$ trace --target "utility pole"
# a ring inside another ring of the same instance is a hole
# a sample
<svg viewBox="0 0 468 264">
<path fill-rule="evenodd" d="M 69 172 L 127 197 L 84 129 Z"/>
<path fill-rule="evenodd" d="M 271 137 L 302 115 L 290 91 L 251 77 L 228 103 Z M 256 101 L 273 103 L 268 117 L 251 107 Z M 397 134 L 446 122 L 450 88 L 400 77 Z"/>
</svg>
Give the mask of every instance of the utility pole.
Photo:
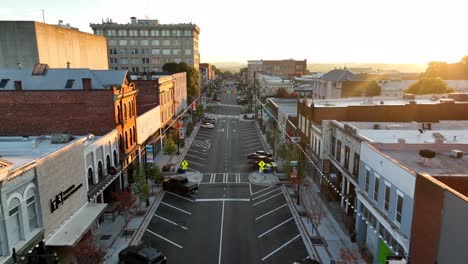
<svg viewBox="0 0 468 264">
<path fill-rule="evenodd" d="M 42 13 L 43 21 L 44 24 L 45 22 L 45 14 L 44 16 L 45 10 L 43 9 L 41 9 Z"/>
</svg>

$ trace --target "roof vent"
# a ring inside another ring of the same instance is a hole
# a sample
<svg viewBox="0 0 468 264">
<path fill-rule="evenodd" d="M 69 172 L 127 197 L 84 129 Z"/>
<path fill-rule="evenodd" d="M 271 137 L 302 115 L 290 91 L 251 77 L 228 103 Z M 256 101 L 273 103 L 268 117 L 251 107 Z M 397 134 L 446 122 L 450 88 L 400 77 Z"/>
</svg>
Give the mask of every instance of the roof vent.
<svg viewBox="0 0 468 264">
<path fill-rule="evenodd" d="M 455 158 L 459 158 L 459 159 L 464 157 L 464 152 L 459 150 L 451 150 L 451 154 L 450 155 Z"/>
<path fill-rule="evenodd" d="M 72 141 L 72 136 L 68 133 L 58 133 L 56 134 L 52 134 L 51 137 L 51 143 L 56 144 L 60 144 L 67 143 L 71 141 Z"/>
<path fill-rule="evenodd" d="M 398 143 L 401 144 L 405 144 L 406 142 L 407 141 L 403 138 L 398 138 Z"/>
<path fill-rule="evenodd" d="M 373 127 L 374 130 L 379 130 L 380 128 L 380 124 L 374 124 Z"/>
<path fill-rule="evenodd" d="M 33 75 L 37 76 L 40 75 L 44 75 L 46 74 L 48 69 L 49 69 L 49 66 L 46 64 L 37 63 L 34 68 L 32 74 Z"/>
<path fill-rule="evenodd" d="M 454 100 L 450 98 L 451 99 L 447 98 L 442 98 L 444 99 L 440 99 L 440 104 L 454 104 L 455 102 Z"/>
</svg>

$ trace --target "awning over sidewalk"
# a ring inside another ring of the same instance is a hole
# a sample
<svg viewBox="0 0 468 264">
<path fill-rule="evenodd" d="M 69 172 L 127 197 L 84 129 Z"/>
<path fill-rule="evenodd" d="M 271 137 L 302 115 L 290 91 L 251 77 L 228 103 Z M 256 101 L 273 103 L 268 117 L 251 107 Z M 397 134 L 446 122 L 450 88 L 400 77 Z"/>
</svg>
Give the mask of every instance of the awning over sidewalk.
<svg viewBox="0 0 468 264">
<path fill-rule="evenodd" d="M 94 221 L 102 214 L 107 205 L 106 203 L 88 203 L 82 207 L 54 234 L 46 241 L 46 246 L 75 246 L 85 234 L 89 229 Z"/>
</svg>

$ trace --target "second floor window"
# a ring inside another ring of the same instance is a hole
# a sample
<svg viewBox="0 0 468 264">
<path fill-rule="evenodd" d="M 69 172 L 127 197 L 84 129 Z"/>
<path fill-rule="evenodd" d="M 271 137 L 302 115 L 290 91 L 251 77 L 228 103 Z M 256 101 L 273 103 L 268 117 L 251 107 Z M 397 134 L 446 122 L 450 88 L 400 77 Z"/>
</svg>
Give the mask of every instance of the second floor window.
<svg viewBox="0 0 468 264">
<path fill-rule="evenodd" d="M 403 196 L 402 196 L 399 194 L 397 194 L 396 208 L 396 212 L 395 219 L 400 225 L 401 223 L 402 218 L 403 202 Z"/>
<path fill-rule="evenodd" d="M 374 186 L 374 193 L 373 197 L 375 201 L 378 201 L 379 184 L 379 178 L 377 177 L 375 177 Z"/>
<path fill-rule="evenodd" d="M 385 185 L 385 195 L 384 206 L 384 210 L 387 211 L 389 210 L 390 200 L 390 195 L 391 189 L 389 185 Z"/>
<path fill-rule="evenodd" d="M 347 169 L 349 169 L 349 164 L 350 152 L 350 148 L 347 146 L 345 146 L 345 156 L 344 165 L 345 169 L 349 170 Z"/>
<path fill-rule="evenodd" d="M 341 141 L 339 140 L 337 140 L 337 149 L 336 158 L 338 162 L 341 162 Z"/>
<path fill-rule="evenodd" d="M 359 172 L 360 160 L 360 155 L 356 153 L 354 153 L 353 171 L 353 173 L 354 176 L 358 176 Z"/>
<path fill-rule="evenodd" d="M 368 169 L 366 169 L 365 180 L 365 192 L 368 193 L 369 191 L 370 175 L 370 170 Z"/>
<path fill-rule="evenodd" d="M 335 156 L 336 150 L 335 152 L 336 139 L 333 135 L 332 137 L 331 144 L 331 153 L 334 158 Z"/>
</svg>

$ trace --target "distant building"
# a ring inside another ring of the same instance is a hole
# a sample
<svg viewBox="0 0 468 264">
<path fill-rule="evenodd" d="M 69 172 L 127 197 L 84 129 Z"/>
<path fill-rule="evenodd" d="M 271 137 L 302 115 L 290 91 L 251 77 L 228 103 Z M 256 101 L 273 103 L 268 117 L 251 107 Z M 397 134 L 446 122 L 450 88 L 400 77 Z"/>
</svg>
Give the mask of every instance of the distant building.
<svg viewBox="0 0 468 264">
<path fill-rule="evenodd" d="M 127 70 L 132 73 L 137 73 L 160 72 L 164 64 L 169 62 L 173 62 L 177 63 L 184 62 L 197 70 L 199 69 L 200 59 L 198 44 L 200 30 L 197 25 L 191 23 L 169 24 L 160 24 L 158 20 L 150 19 L 138 19 L 131 17 L 131 23 L 123 24 L 116 23 L 111 20 L 97 24 L 89 24 L 96 35 L 106 36 L 109 58 L 109 69 L 117 70 Z"/>
<path fill-rule="evenodd" d="M 71 28 L 67 28 L 62 25 L 51 25 L 33 21 L 0 21 L 0 58 L 0 69 L 32 68 L 38 63 L 47 64 L 53 68 L 87 68 L 95 70 L 108 70 L 108 61 L 106 41 L 104 37 L 82 32 Z"/>
<path fill-rule="evenodd" d="M 294 92 L 294 82 L 291 81 L 287 79 L 269 75 L 261 73 L 257 73 L 257 80 L 258 92 L 260 96 L 273 96 L 277 94 L 280 89 L 284 89 L 286 92 L 290 94 Z"/>
<path fill-rule="evenodd" d="M 313 98 L 320 99 L 330 99 L 343 98 L 353 96 L 354 91 L 367 83 L 366 79 L 361 75 L 355 74 L 346 68 L 341 69 L 334 69 L 319 77 L 314 79 L 313 84 Z"/>
<path fill-rule="evenodd" d="M 211 65 L 207 63 L 201 63 L 200 66 L 200 73 L 201 85 L 202 87 L 206 85 L 212 80 L 215 78 L 215 73 L 213 69 L 212 70 L 212 65 Z"/>
<path fill-rule="evenodd" d="M 269 75 L 281 76 L 284 77 L 299 76 L 303 75 L 307 73 L 307 60 L 295 60 L 292 59 L 288 60 L 252 60 L 248 61 L 248 82 L 253 83 L 256 78 L 256 73 L 263 73 Z"/>
</svg>

